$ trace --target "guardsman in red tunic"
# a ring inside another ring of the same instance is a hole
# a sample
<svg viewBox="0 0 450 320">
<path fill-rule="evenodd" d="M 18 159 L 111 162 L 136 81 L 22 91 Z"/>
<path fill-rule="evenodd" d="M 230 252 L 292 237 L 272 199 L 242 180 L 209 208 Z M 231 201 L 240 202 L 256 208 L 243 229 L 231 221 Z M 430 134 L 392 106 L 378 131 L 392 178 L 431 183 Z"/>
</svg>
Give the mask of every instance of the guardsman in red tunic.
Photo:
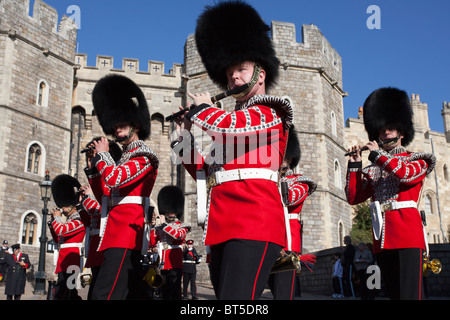
<svg viewBox="0 0 450 320">
<path fill-rule="evenodd" d="M 68 175 L 63 174 L 56 177 L 52 182 L 52 194 L 55 202 L 59 209 L 52 209 L 53 220 L 51 224 L 52 235 L 57 239 L 59 249 L 58 254 L 58 258 L 55 272 L 58 276 L 57 282 L 55 286 L 54 300 L 80 300 L 81 298 L 78 294 L 75 281 L 70 281 L 69 277 L 76 272 L 80 273 L 83 269 L 83 263 L 81 251 L 82 245 L 85 235 L 85 228 L 80 215 L 81 207 L 79 206 L 80 200 L 79 188 L 81 187 L 80 183 L 74 178 Z"/>
<path fill-rule="evenodd" d="M 158 208 L 161 224 L 153 229 L 151 234 L 150 243 L 151 248 L 156 246 L 160 258 L 161 270 L 161 274 L 165 280 L 161 289 L 163 300 L 181 300 L 181 285 L 183 262 L 183 254 L 182 245 L 188 233 L 191 229 L 189 225 L 181 221 L 184 210 L 184 195 L 181 189 L 176 186 L 165 186 L 160 191 L 158 195 Z"/>
<path fill-rule="evenodd" d="M 423 290 L 422 279 L 422 259 L 423 251 L 427 249 L 426 236 L 422 219 L 417 207 L 421 194 L 421 190 L 424 179 L 434 168 L 436 159 L 432 154 L 408 151 L 404 148 L 414 139 L 413 113 L 407 93 L 395 88 L 380 88 L 371 93 L 364 103 L 363 111 L 364 115 L 364 124 L 370 140 L 364 147 L 354 146 L 349 150 L 350 154 L 347 174 L 346 193 L 348 202 L 353 205 L 364 202 L 371 197 L 371 209 L 374 241 L 373 248 L 391 299 L 421 299 Z M 367 168 L 362 169 L 361 149 L 369 150 L 368 159 L 372 162 Z"/>
<path fill-rule="evenodd" d="M 301 174 L 295 174 L 294 171 L 300 161 L 301 155 L 300 145 L 294 126 L 291 126 L 289 133 L 288 144 L 286 151 L 285 159 L 282 164 L 280 184 L 285 184 L 286 188 L 281 188 L 283 200 L 288 209 L 289 220 L 287 245 L 283 248 L 283 255 L 288 255 L 293 254 L 299 258 L 299 264 L 303 263 L 306 267 L 311 268 L 315 261 L 314 255 L 302 255 L 302 248 L 301 243 L 302 239 L 301 220 L 300 215 L 305 199 L 316 190 L 317 184 L 308 177 Z M 279 272 L 273 271 L 269 278 L 269 286 L 273 295 L 275 300 L 293 300 L 295 293 L 295 282 L 297 270 L 291 270 Z"/>
<path fill-rule="evenodd" d="M 91 272 L 91 277 L 87 299 L 91 301 L 92 294 L 100 267 L 103 262 L 103 251 L 98 251 L 100 240 L 100 229 L 101 207 L 99 202 L 103 197 L 104 183 L 99 172 L 92 165 L 91 159 L 95 156 L 93 141 L 99 141 L 102 137 L 97 137 L 87 144 L 82 152 L 86 152 L 86 161 L 87 165 L 84 170 L 89 182 L 89 186 L 82 186 L 80 190 L 83 196 L 81 203 L 85 210 L 81 212 L 83 221 L 86 227 L 85 248 L 85 268 L 90 268 Z M 121 159 L 122 151 L 120 147 L 113 141 L 109 141 L 109 152 L 116 163 Z"/>
<path fill-rule="evenodd" d="M 146 254 L 148 246 L 149 234 L 148 224 L 144 223 L 150 204 L 149 198 L 157 175 L 158 159 L 156 155 L 143 141 L 150 136 L 150 118 L 148 108 L 144 94 L 134 82 L 122 75 L 108 75 L 98 81 L 93 90 L 93 104 L 100 124 L 105 134 L 114 136 L 116 141 L 123 145 L 123 152 L 120 159 L 116 164 L 109 151 L 109 141 L 105 138 L 93 142 L 95 155 L 91 160 L 92 164 L 100 174 L 102 180 L 101 185 L 103 189 L 101 204 L 100 236 L 101 240 L 97 250 L 102 251 L 104 259 L 98 274 L 95 286 L 92 293 L 92 300 L 108 300 L 139 299 L 146 296 L 146 289 L 142 280 L 140 260 L 142 253 Z"/>
<path fill-rule="evenodd" d="M 277 97 L 266 95 L 266 91 L 275 83 L 280 65 L 267 32 L 270 29 L 252 7 L 242 2 L 231 1 L 208 7 L 198 20 L 195 37 L 198 50 L 210 78 L 224 90 L 249 85 L 248 90 L 233 97 L 238 101 L 234 111 L 228 112 L 213 105 L 209 94 L 188 94 L 194 101 L 194 106 L 181 117 L 176 119 L 180 135 L 172 144 L 173 151 L 179 155 L 186 169 L 197 182 L 199 218 L 205 215 L 204 228 L 204 243 L 211 248 L 211 279 L 218 299 L 259 299 L 267 282 L 273 264 L 286 242 L 286 219 L 278 187 L 279 171 L 286 146 L 288 131 L 293 119 L 292 108 L 288 101 Z M 192 124 L 206 132 L 213 140 L 211 151 L 205 156 L 197 150 L 189 132 Z M 209 190 L 207 196 L 204 186 L 207 179 Z"/>
</svg>

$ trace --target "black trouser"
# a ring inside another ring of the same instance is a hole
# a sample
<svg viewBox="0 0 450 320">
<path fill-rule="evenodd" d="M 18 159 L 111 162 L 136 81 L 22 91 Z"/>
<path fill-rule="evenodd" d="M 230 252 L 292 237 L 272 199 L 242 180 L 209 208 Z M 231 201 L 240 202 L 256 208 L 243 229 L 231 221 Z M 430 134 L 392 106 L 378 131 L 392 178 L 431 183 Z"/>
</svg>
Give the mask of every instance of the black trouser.
<svg viewBox="0 0 450 320">
<path fill-rule="evenodd" d="M 250 300 L 259 299 L 267 283 L 273 264 L 279 256 L 282 247 L 273 243 L 260 241 L 237 239 L 233 239 L 211 247 L 211 261 L 210 265 L 211 279 L 217 299 L 222 300 Z"/>
<path fill-rule="evenodd" d="M 100 269 L 100 266 L 94 266 L 90 268 L 91 270 L 92 275 L 89 287 L 88 293 L 87 300 L 92 300 L 92 293 L 95 286 L 95 285 L 97 278 L 98 273 Z"/>
<path fill-rule="evenodd" d="M 381 270 L 381 274 L 387 288 L 390 299 L 415 300 L 420 300 L 423 294 L 422 259 L 422 249 L 418 248 L 406 248 L 404 249 L 386 249 L 376 255 L 378 264 Z"/>
<path fill-rule="evenodd" d="M 270 275 L 268 283 L 271 291 L 275 300 L 292 300 L 294 295 L 295 271 L 294 269 L 290 271 L 285 271 L 273 274 Z"/>
<path fill-rule="evenodd" d="M 367 286 L 367 279 L 368 277 L 366 268 L 355 271 L 359 281 L 359 294 L 361 299 L 363 300 L 367 300 L 369 297 L 369 290 Z"/>
<path fill-rule="evenodd" d="M 183 294 L 184 298 L 187 298 L 187 295 L 189 283 L 191 284 L 191 293 L 192 297 L 196 297 L 197 296 L 196 277 L 196 271 L 192 272 L 183 272 Z"/>
<path fill-rule="evenodd" d="M 77 282 L 70 281 L 70 285 L 68 286 L 69 277 L 74 275 L 72 273 L 60 272 L 56 275 L 58 276 L 57 281 L 54 288 L 54 300 L 81 300 L 81 298 L 78 294 L 78 292 L 76 288 L 76 283 Z M 75 287 L 74 287 L 70 289 L 69 286 L 75 286 Z"/>
<path fill-rule="evenodd" d="M 137 299 L 146 299 L 146 292 L 144 288 L 144 283 L 142 279 L 143 275 L 140 265 L 140 251 L 121 248 L 110 248 L 104 251 L 104 260 L 98 273 L 95 285 L 93 289 L 92 296 L 92 300 L 114 300 Z"/>
<path fill-rule="evenodd" d="M 161 288 L 161 291 L 163 300 L 181 300 L 181 287 L 182 269 L 170 269 L 168 270 L 161 270 L 161 274 L 165 280 L 164 284 Z"/>
</svg>

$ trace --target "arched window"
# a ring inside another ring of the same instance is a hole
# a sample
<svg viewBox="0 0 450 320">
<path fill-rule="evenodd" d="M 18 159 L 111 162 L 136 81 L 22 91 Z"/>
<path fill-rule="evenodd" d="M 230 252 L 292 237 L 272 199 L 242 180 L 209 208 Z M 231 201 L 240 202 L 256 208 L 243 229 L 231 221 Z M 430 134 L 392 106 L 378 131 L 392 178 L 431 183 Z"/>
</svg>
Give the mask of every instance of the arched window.
<svg viewBox="0 0 450 320">
<path fill-rule="evenodd" d="M 35 144 L 31 145 L 28 151 L 27 172 L 33 173 L 35 174 L 39 174 L 39 166 L 41 158 L 41 153 L 42 155 L 41 149 L 39 145 L 35 143 Z"/>
<path fill-rule="evenodd" d="M 334 182 L 335 186 L 339 189 L 342 189 L 341 174 L 341 168 L 339 163 L 337 159 L 334 162 Z"/>
<path fill-rule="evenodd" d="M 445 181 L 449 181 L 449 174 L 447 165 L 444 165 L 443 168 L 444 179 Z"/>
<path fill-rule="evenodd" d="M 335 136 L 337 136 L 336 119 L 335 113 L 332 110 L 331 115 L 331 122 L 332 134 Z"/>
<path fill-rule="evenodd" d="M 432 198 L 431 197 L 429 194 L 426 194 L 424 197 L 424 203 L 425 213 L 428 214 L 433 214 Z"/>
<path fill-rule="evenodd" d="M 38 83 L 37 93 L 36 104 L 40 106 L 48 106 L 49 88 L 49 87 L 48 83 L 44 80 L 40 80 Z"/>
<path fill-rule="evenodd" d="M 36 174 L 43 176 L 44 175 L 45 159 L 45 150 L 42 144 L 36 141 L 33 141 L 28 145 L 26 150 L 25 167 L 25 172 Z"/>
<path fill-rule="evenodd" d="M 27 213 L 23 219 L 22 224 L 22 228 L 21 243 L 24 244 L 29 245 L 33 245 L 37 244 L 37 229 L 38 221 L 36 215 L 33 213 Z"/>
<path fill-rule="evenodd" d="M 339 244 L 339 246 L 344 246 L 344 226 L 342 222 L 340 221 L 338 225 L 338 234 L 339 240 L 338 238 Z"/>
</svg>

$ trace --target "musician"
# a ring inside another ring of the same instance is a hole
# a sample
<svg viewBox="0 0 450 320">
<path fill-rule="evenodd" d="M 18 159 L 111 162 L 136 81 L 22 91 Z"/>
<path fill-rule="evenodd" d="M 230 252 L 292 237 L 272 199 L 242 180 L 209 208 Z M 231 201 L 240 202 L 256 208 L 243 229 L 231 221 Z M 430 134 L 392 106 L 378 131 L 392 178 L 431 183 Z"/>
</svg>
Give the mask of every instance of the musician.
<svg viewBox="0 0 450 320">
<path fill-rule="evenodd" d="M 85 259 L 86 257 L 85 267 L 91 269 L 91 277 L 87 299 L 92 300 L 92 294 L 100 267 L 103 262 L 103 251 L 97 251 L 100 241 L 100 228 L 101 206 L 99 202 L 102 200 L 103 192 L 103 181 L 100 174 L 92 164 L 91 160 L 95 155 L 95 149 L 93 141 L 99 141 L 102 137 L 96 137 L 85 146 L 86 154 L 86 166 L 84 171 L 88 179 L 89 185 L 83 186 L 79 189 L 83 197 L 81 203 L 85 210 L 81 211 L 81 217 L 86 228 L 85 247 Z M 122 151 L 115 141 L 109 140 L 109 152 L 115 163 L 117 163 L 121 157 Z"/>
<path fill-rule="evenodd" d="M 207 204 L 198 202 L 199 216 L 206 215 L 204 226 L 204 243 L 211 248 L 211 277 L 217 299 L 259 299 L 267 282 L 271 268 L 281 250 L 286 244 L 285 216 L 278 188 L 278 173 L 284 153 L 288 130 L 292 122 L 292 108 L 287 100 L 265 94 L 274 84 L 278 74 L 279 62 L 267 33 L 269 29 L 254 8 L 242 2 L 230 1 L 208 7 L 198 19 L 195 37 L 198 50 L 210 78 L 224 90 L 250 84 L 248 90 L 237 96 L 235 110 L 230 112 L 215 107 L 212 103 L 209 93 L 189 94 L 195 103 L 189 111 L 176 120 L 180 138 L 171 143 L 175 154 L 182 145 L 183 155 L 179 154 L 185 167 L 198 184 L 197 192 L 200 199 L 204 194 L 202 173 L 206 173 L 208 184 Z M 189 134 L 192 124 L 204 130 L 214 141 L 210 152 L 205 156 L 199 152 Z"/>
<path fill-rule="evenodd" d="M 286 254 L 295 253 L 305 265 L 309 267 L 315 261 L 315 257 L 311 255 L 302 255 L 301 243 L 302 237 L 300 213 L 307 197 L 314 193 L 317 187 L 316 183 L 308 177 L 301 174 L 295 174 L 294 171 L 301 159 L 301 150 L 299 141 L 294 126 L 290 126 L 288 143 L 284 160 L 282 164 L 281 178 L 279 182 L 287 184 L 287 191 L 285 195 L 285 204 L 288 208 L 289 216 L 289 232 L 290 239 L 288 239 L 287 244 L 283 249 Z M 292 300 L 295 294 L 295 288 L 296 270 L 290 270 L 288 271 L 278 272 L 270 275 L 268 283 L 275 300 Z"/>
<path fill-rule="evenodd" d="M 156 155 L 144 142 L 150 135 L 150 120 L 148 108 L 144 94 L 136 84 L 125 76 L 117 75 L 107 75 L 98 81 L 94 88 L 92 96 L 94 108 L 97 114 L 99 122 L 105 134 L 113 136 L 122 145 L 123 151 L 120 160 L 116 164 L 109 151 L 109 141 L 104 137 L 98 141 L 93 141 L 95 155 L 91 160 L 92 164 L 100 174 L 102 191 L 100 231 L 101 240 L 97 250 L 103 252 L 104 260 L 99 270 L 96 283 L 92 293 L 92 300 L 110 300 L 137 299 L 145 296 L 145 289 L 142 282 L 140 260 L 143 247 L 145 254 L 148 247 L 148 235 L 144 235 L 144 221 L 148 211 L 150 195 L 157 175 L 158 159 Z"/>
<path fill-rule="evenodd" d="M 181 222 L 182 217 L 184 210 L 184 195 L 181 189 L 176 186 L 164 186 L 158 194 L 158 208 L 161 224 L 152 229 L 150 240 L 150 246 L 157 248 L 160 257 L 161 269 L 161 275 L 166 279 L 161 289 L 162 296 L 164 300 L 181 300 L 181 285 L 183 262 L 183 257 L 182 244 L 191 228 L 188 224 Z"/>
<path fill-rule="evenodd" d="M 363 111 L 364 115 L 364 124 L 370 140 L 365 146 L 369 150 L 368 157 L 372 164 L 363 169 L 362 164 L 361 146 L 352 146 L 350 150 L 356 152 L 350 156 L 348 166 L 346 188 L 346 194 L 348 202 L 353 205 L 363 202 L 368 198 L 372 198 L 371 211 L 373 220 L 373 249 L 391 299 L 421 299 L 423 287 L 422 282 L 422 254 L 427 248 L 423 224 L 417 205 L 425 176 L 434 169 L 436 159 L 432 154 L 408 151 L 406 148 L 414 139 L 413 113 L 407 93 L 396 88 L 380 88 L 371 93 L 364 103 Z M 379 143 L 390 138 L 398 138 L 390 144 Z"/>
<path fill-rule="evenodd" d="M 200 257 L 197 252 L 194 246 L 194 240 L 187 240 L 184 245 L 183 252 L 183 299 L 187 299 L 188 293 L 187 295 L 188 290 L 189 282 L 191 286 L 191 294 L 192 300 L 198 300 L 196 282 L 197 269 L 196 265 L 200 263 Z"/>
<path fill-rule="evenodd" d="M 80 211 L 83 209 L 79 206 L 80 200 L 79 189 L 81 186 L 77 179 L 65 174 L 56 177 L 52 182 L 51 186 L 53 198 L 58 208 L 50 211 L 53 217 L 51 224 L 51 231 L 52 235 L 57 241 L 59 249 L 55 272 L 58 277 L 54 290 L 54 300 L 81 300 L 74 281 L 69 281 L 69 278 L 76 272 L 81 272 L 83 269 L 83 260 L 81 252 L 82 244 L 85 234 L 85 227 L 81 219 Z M 72 287 L 67 283 L 73 283 Z M 78 269 L 72 270 L 76 266 Z"/>
</svg>

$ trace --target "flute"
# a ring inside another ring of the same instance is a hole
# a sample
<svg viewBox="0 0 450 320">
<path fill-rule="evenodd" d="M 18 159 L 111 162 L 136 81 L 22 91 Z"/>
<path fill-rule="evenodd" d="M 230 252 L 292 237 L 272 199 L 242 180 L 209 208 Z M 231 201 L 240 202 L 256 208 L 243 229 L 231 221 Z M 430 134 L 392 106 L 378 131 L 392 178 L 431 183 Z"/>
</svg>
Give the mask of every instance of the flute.
<svg viewBox="0 0 450 320">
<path fill-rule="evenodd" d="M 399 139 L 399 137 L 395 137 L 395 138 L 388 139 L 383 141 L 379 141 L 378 144 L 378 146 L 381 147 L 386 144 L 389 144 L 395 142 Z M 362 148 L 352 151 L 347 152 L 344 156 L 349 156 L 354 154 L 358 152 L 359 151 L 363 151 L 368 150 L 368 148 L 367 146 L 363 146 Z"/>
<path fill-rule="evenodd" d="M 129 137 L 126 136 L 117 138 L 113 141 L 108 139 L 108 140 L 110 143 L 113 142 L 119 142 L 123 141 Z M 94 149 L 96 148 L 93 146 L 88 146 L 90 147 L 86 147 L 86 148 L 81 150 L 80 153 L 84 153 Z M 102 138 L 100 137 L 96 139 L 93 140 L 98 141 Z"/>
<path fill-rule="evenodd" d="M 250 85 L 251 84 L 247 83 L 243 85 L 230 90 L 228 90 L 215 96 L 211 97 L 211 101 L 214 103 L 231 95 L 234 95 L 239 94 L 243 92 L 249 88 Z M 185 112 L 190 110 L 190 108 L 185 108 L 185 109 L 168 116 L 164 119 L 167 121 L 172 121 L 177 117 L 183 115 Z"/>
</svg>

